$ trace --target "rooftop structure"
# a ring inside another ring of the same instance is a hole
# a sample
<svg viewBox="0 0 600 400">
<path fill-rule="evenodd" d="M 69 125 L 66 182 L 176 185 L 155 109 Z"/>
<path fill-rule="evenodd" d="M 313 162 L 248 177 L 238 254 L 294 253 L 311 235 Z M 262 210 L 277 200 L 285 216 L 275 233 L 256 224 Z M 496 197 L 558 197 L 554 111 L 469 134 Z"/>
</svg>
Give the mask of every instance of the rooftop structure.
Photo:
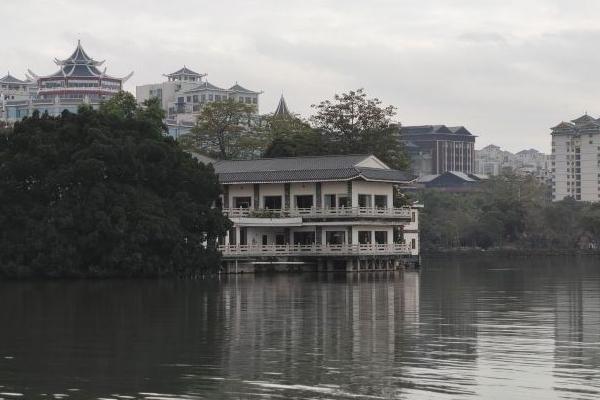
<svg viewBox="0 0 600 400">
<path fill-rule="evenodd" d="M 570 196 L 576 200 L 597 202 L 600 198 L 600 120 L 586 114 L 569 122 L 564 121 L 551 128 L 552 142 L 551 168 L 552 184 L 552 197 L 556 202 Z"/>
<path fill-rule="evenodd" d="M 167 114 L 166 124 L 171 135 L 176 137 L 189 132 L 195 123 L 200 112 L 206 103 L 231 100 L 255 106 L 258 113 L 260 91 L 251 90 L 237 83 L 228 88 L 218 86 L 208 81 L 206 73 L 198 73 L 185 66 L 175 72 L 163 75 L 167 78 L 166 82 L 136 86 L 136 98 L 140 104 L 151 98 L 158 98 L 164 110 Z"/>
<path fill-rule="evenodd" d="M 408 185 L 414 178 L 403 172 L 391 169 L 384 163 L 372 155 L 350 155 L 343 156 L 298 157 L 236 161 L 217 161 L 213 165 L 219 181 L 224 187 L 222 202 L 224 211 L 235 224 L 221 245 L 227 271 L 254 270 L 258 266 L 270 265 L 281 268 L 361 270 L 368 269 L 391 269 L 408 262 L 414 262 L 419 256 L 418 207 L 394 207 L 394 187 Z"/>
<path fill-rule="evenodd" d="M 274 113 L 274 116 L 281 117 L 288 117 L 292 115 L 289 110 L 288 108 L 285 100 L 283 94 L 282 94 L 279 101 L 278 105 Z"/>
<path fill-rule="evenodd" d="M 399 128 L 399 139 L 405 143 L 405 147 L 411 159 L 411 166 L 414 173 L 419 176 L 435 174 L 440 174 L 446 171 L 456 171 L 470 173 L 474 173 L 474 145 L 476 137 L 463 126 L 449 127 L 442 125 L 424 125 L 422 126 L 403 126 Z"/>
<path fill-rule="evenodd" d="M 443 191 L 456 192 L 471 191 L 477 189 L 480 183 L 488 179 L 487 175 L 477 174 L 468 174 L 457 171 L 446 171 L 443 173 L 423 176 L 418 178 L 416 182 L 419 188 L 435 189 Z"/>
<path fill-rule="evenodd" d="M 99 69 L 105 62 L 96 60 L 89 56 L 78 41 L 77 47 L 67 59 L 54 59 L 55 64 L 60 68 L 55 73 L 44 76 L 39 76 L 29 69 L 28 84 L 28 95 L 24 98 L 16 99 L 6 102 L 6 118 L 10 121 L 15 121 L 30 115 L 35 111 L 42 113 L 46 112 L 51 115 L 59 115 L 65 110 L 76 113 L 81 104 L 87 104 L 95 108 L 99 107 L 101 102 L 109 99 L 122 90 L 124 83 L 132 76 L 133 72 L 122 78 L 115 77 L 107 74 L 105 69 Z"/>
</svg>

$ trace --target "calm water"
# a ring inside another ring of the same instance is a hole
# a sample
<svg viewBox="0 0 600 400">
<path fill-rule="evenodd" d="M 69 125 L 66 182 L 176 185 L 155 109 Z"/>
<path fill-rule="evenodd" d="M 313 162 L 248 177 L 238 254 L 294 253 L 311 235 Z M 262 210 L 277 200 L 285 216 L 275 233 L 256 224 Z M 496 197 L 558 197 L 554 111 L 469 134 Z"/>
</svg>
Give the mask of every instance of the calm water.
<svg viewBox="0 0 600 400">
<path fill-rule="evenodd" d="M 476 260 L 439 260 L 427 262 L 421 273 L 357 275 L 308 275 L 242 276 L 212 281 L 0 282 L 0 398 L 15 398 L 150 399 L 467 399 L 471 398 L 502 399 L 600 399 L 600 259 L 486 259 Z"/>
</svg>

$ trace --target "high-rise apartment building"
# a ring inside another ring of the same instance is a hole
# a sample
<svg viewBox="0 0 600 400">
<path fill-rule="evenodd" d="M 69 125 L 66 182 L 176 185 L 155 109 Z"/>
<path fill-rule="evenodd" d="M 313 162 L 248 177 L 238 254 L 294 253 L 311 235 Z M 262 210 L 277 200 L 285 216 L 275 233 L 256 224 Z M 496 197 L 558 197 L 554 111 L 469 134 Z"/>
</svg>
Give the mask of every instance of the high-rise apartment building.
<svg viewBox="0 0 600 400">
<path fill-rule="evenodd" d="M 600 198 L 600 121 L 587 114 L 570 122 L 563 122 L 552 128 L 552 154 L 551 158 L 552 196 L 554 201 L 559 201 L 569 196 L 576 200 L 597 202 Z"/>
</svg>

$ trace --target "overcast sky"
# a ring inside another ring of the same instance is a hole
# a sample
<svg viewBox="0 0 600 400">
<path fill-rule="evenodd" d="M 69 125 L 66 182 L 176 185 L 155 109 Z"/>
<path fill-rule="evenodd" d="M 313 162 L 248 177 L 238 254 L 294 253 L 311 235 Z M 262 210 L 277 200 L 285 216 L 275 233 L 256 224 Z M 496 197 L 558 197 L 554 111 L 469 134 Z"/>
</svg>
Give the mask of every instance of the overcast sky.
<svg viewBox="0 0 600 400">
<path fill-rule="evenodd" d="M 87 52 L 97 59 L 107 59 L 108 74 L 124 76 L 134 69 L 135 74 L 125 87 L 134 93 L 136 85 L 161 81 L 161 74 L 175 71 L 184 64 L 198 72 L 207 72 L 210 83 L 225 86 L 238 82 L 249 89 L 262 90 L 261 112 L 272 112 L 282 91 L 291 109 L 307 117 L 311 112 L 310 105 L 337 93 L 362 87 L 371 95 L 398 107 L 397 120 L 405 125 L 422 124 L 463 125 L 478 136 L 476 148 L 493 143 L 512 151 L 533 147 L 547 152 L 550 146 L 549 127 L 587 112 L 600 117 L 600 53 L 597 48 L 600 41 L 600 1 L 594 0 L 334 0 L 237 0 L 233 1 L 73 0 L 4 0 L 1 4 L 3 19 L 0 29 L 3 44 L 0 48 L 0 67 L 23 79 L 28 67 L 39 75 L 55 72 L 54 57 L 65 58 L 72 52 L 79 37 Z"/>
</svg>

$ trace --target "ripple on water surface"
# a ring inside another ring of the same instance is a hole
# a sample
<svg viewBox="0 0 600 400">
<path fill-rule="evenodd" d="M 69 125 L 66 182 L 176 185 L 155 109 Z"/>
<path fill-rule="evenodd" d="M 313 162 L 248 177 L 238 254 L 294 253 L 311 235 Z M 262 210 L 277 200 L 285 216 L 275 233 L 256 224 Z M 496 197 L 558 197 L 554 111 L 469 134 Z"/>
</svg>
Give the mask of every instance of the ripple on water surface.
<svg viewBox="0 0 600 400">
<path fill-rule="evenodd" d="M 0 332 L 0 398 L 147 399 L 469 399 L 473 398 L 600 399 L 600 270 L 595 259 L 576 259 L 437 260 L 427 262 L 421 272 L 350 275 L 309 275 L 239 276 L 210 281 L 1 282 L 0 305 L 4 325 Z"/>
</svg>

